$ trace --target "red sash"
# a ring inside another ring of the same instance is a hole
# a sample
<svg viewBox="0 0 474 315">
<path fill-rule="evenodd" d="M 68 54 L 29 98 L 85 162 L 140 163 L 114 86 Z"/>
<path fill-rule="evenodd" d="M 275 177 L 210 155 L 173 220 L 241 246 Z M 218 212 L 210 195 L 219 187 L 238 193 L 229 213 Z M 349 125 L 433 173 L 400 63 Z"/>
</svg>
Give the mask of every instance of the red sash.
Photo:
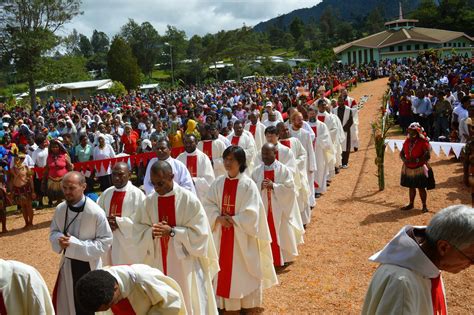
<svg viewBox="0 0 474 315">
<path fill-rule="evenodd" d="M 287 146 L 285 147 L 291 148 L 291 143 L 289 139 L 282 139 L 284 140 L 280 140 L 280 142 L 281 144 Z"/>
<path fill-rule="evenodd" d="M 433 308 L 433 314 L 436 315 L 440 314 L 441 315 L 445 315 L 447 314 L 446 305 L 444 294 L 442 287 L 441 279 L 440 275 L 436 278 L 432 278 L 431 281 L 431 293 Z"/>
<path fill-rule="evenodd" d="M 317 137 L 317 126 L 311 126 L 311 128 L 315 134 L 315 137 Z"/>
<path fill-rule="evenodd" d="M 279 152 L 280 151 L 276 150 L 275 155 L 276 160 L 279 160 Z"/>
<path fill-rule="evenodd" d="M 230 294 L 232 276 L 234 244 L 234 226 L 227 228 L 221 227 L 221 236 L 219 256 L 219 264 L 221 269 L 218 274 L 217 286 L 216 291 L 216 295 L 225 298 L 229 298 Z M 224 184 L 221 210 L 221 214 L 226 213 L 231 216 L 235 215 L 235 204 L 238 184 L 239 180 L 235 179 L 233 180 L 226 178 Z"/>
<path fill-rule="evenodd" d="M 237 146 L 239 144 L 240 136 L 233 136 L 231 142 L 232 145 Z"/>
<path fill-rule="evenodd" d="M 114 304 L 111 308 L 112 313 L 115 315 L 136 315 L 136 313 L 133 308 L 128 299 L 129 298 L 125 298 L 121 300 L 116 304 Z"/>
<path fill-rule="evenodd" d="M 197 177 L 197 155 L 192 156 L 188 155 L 186 161 L 187 167 L 191 175 L 191 177 Z"/>
<path fill-rule="evenodd" d="M 249 131 L 253 136 L 255 139 L 256 129 L 256 125 L 251 124 L 249 130 Z"/>
<path fill-rule="evenodd" d="M 324 123 L 325 121 L 325 117 L 327 116 L 322 115 L 321 116 L 317 116 L 317 119 L 322 122 Z"/>
<path fill-rule="evenodd" d="M 111 200 L 110 205 L 109 216 L 113 216 L 120 217 L 122 216 L 122 211 L 123 203 L 126 192 L 127 191 L 114 191 Z"/>
<path fill-rule="evenodd" d="M 0 289 L 0 315 L 7 315 L 6 305 L 5 304 L 3 296 L 3 293 Z"/>
<path fill-rule="evenodd" d="M 271 202 L 272 190 L 267 190 L 268 209 L 267 220 L 272 240 L 271 245 L 274 266 L 282 266 L 283 264 L 281 257 L 280 248 L 278 241 L 276 230 L 274 222 L 272 207 L 272 200 Z M 274 182 L 274 170 L 264 171 L 264 179 L 268 179 Z"/>
<path fill-rule="evenodd" d="M 158 216 L 158 222 L 166 221 L 168 225 L 172 227 L 176 226 L 175 203 L 175 195 L 160 197 L 157 198 Z M 167 260 L 168 248 L 170 237 L 166 236 L 160 238 L 162 258 L 163 269 L 163 273 L 167 276 Z"/>
<path fill-rule="evenodd" d="M 213 157 L 212 156 L 212 140 L 208 141 L 203 141 L 203 151 L 209 158 L 212 162 Z"/>
</svg>

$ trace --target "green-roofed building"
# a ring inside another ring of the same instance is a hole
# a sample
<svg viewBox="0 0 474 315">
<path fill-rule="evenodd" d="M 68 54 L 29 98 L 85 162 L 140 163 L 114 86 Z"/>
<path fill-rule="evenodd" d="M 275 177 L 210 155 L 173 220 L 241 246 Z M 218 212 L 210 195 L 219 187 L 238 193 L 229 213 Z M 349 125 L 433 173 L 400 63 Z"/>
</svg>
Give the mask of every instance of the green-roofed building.
<svg viewBox="0 0 474 315">
<path fill-rule="evenodd" d="M 403 18 L 402 10 L 400 5 L 400 14 L 399 19 L 385 23 L 386 30 L 345 44 L 337 47 L 333 49 L 335 53 L 343 64 L 354 64 L 358 65 L 365 64 L 375 61 L 377 62 L 388 59 L 394 61 L 410 57 L 416 58 L 420 52 L 432 49 L 438 50 L 442 58 L 451 56 L 454 54 L 469 57 L 473 57 L 473 38 L 462 32 L 419 27 L 415 27 L 418 20 Z"/>
</svg>

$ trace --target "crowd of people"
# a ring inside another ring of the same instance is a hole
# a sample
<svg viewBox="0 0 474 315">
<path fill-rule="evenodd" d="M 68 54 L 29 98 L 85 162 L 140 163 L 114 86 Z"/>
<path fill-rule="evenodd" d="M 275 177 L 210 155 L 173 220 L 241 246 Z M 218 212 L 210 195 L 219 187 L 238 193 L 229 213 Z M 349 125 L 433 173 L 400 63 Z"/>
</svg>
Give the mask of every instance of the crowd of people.
<svg viewBox="0 0 474 315">
<path fill-rule="evenodd" d="M 337 65 L 332 69 L 302 70 L 282 78 L 257 78 L 238 83 L 230 82 L 170 91 L 156 91 L 148 94 L 134 93 L 125 96 L 99 95 L 86 100 L 52 100 L 31 113 L 19 109 L 3 113 L 2 149 L 4 177 L 2 228 L 6 232 L 5 207 L 12 195 L 24 214 L 26 228 L 33 224 L 33 206 L 42 207 L 45 197 L 56 209 L 51 226 L 50 240 L 53 250 L 61 256 L 60 270 L 53 294 L 52 304 L 57 314 L 89 314 L 115 307 L 144 310 L 162 302 L 176 313 L 201 314 L 216 314 L 218 310 L 251 312 L 262 305 L 262 291 L 278 283 L 276 272 L 295 261 L 317 199 L 327 192 L 333 178 L 349 166 L 350 154 L 358 151 L 360 103 L 349 95 L 351 85 L 359 80 L 368 80 L 391 73 L 392 113 L 404 124 L 399 95 L 415 86 L 424 93 L 446 76 L 451 78 L 442 89 L 460 89 L 453 102 L 463 101 L 462 92 L 467 81 L 464 60 L 434 60 L 421 57 L 417 62 L 409 60 L 410 66 L 388 62 L 359 68 Z M 141 163 L 97 164 L 94 168 L 73 171 L 75 163 L 103 160 L 152 152 L 156 156 Z M 430 121 L 414 100 L 410 106 L 416 109 L 411 119 L 420 123 L 418 136 Z M 414 161 L 409 145 L 404 159 L 412 163 L 406 168 L 421 167 L 428 159 Z M 423 185 L 405 176 L 412 208 L 412 190 Z M 99 270 L 103 266 L 129 265 Z M 97 187 L 101 194 L 93 201 Z M 440 67 L 430 67 L 433 62 Z"/>
</svg>

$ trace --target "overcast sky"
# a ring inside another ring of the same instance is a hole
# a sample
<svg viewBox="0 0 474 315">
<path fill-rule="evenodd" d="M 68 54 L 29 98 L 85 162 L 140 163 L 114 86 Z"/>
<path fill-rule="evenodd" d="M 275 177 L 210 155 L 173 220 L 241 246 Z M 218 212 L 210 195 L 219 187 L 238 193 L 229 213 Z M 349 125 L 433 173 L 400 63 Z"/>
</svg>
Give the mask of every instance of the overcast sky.
<svg viewBox="0 0 474 315">
<path fill-rule="evenodd" d="M 62 31 L 64 35 L 75 29 L 89 37 L 91 36 L 94 29 L 103 31 L 111 37 L 119 32 L 121 26 L 131 18 L 140 24 L 145 21 L 149 21 L 162 36 L 166 29 L 166 25 L 172 25 L 186 32 L 188 38 L 196 34 L 201 35 L 208 33 L 215 33 L 221 30 L 231 30 L 245 25 L 252 26 L 282 14 L 301 8 L 312 7 L 322 0 L 112 0 L 83 0 L 81 9 L 85 14 L 74 18 Z"/>
</svg>

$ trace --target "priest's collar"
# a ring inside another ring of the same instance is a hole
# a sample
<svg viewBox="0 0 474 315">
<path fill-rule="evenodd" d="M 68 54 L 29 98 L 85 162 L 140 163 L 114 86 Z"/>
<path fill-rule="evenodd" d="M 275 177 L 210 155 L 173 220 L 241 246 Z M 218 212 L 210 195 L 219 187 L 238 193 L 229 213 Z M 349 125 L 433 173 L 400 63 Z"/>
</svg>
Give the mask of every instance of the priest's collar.
<svg viewBox="0 0 474 315">
<path fill-rule="evenodd" d="M 264 170 L 271 170 L 275 169 L 277 160 L 275 158 L 275 160 L 272 164 L 268 165 L 264 164 Z"/>
<path fill-rule="evenodd" d="M 380 263 L 396 265 L 413 271 L 427 278 L 435 278 L 439 276 L 440 272 L 438 268 L 434 264 L 425 254 L 418 243 L 408 234 L 413 228 L 418 229 L 425 229 L 425 227 L 417 226 L 411 226 L 407 225 L 401 229 L 397 235 L 380 251 L 369 258 L 369 260 Z"/>
<path fill-rule="evenodd" d="M 116 189 L 114 190 L 120 192 L 127 191 L 130 185 L 131 185 L 130 181 L 128 181 L 126 185 L 124 187 L 120 188 L 113 187 Z"/>
<path fill-rule="evenodd" d="M 174 181 L 173 183 L 173 188 L 168 192 L 162 195 L 159 194 L 155 191 L 159 198 L 160 197 L 165 197 L 170 196 L 175 194 L 177 187 L 179 187 L 179 185 L 177 185 Z"/>
<path fill-rule="evenodd" d="M 188 156 L 193 156 L 197 155 L 197 153 L 198 149 L 196 148 L 193 152 L 189 153 L 190 152 L 185 151 Z"/>
<path fill-rule="evenodd" d="M 226 178 L 232 180 L 241 179 L 244 174 L 245 173 L 240 173 L 239 171 L 238 175 L 232 178 L 230 177 L 228 173 L 226 173 Z"/>
<path fill-rule="evenodd" d="M 72 205 L 69 205 L 68 203 L 68 207 L 71 211 L 76 212 L 81 212 L 85 209 L 84 208 L 86 202 L 86 198 L 85 195 L 83 195 L 81 200 L 78 202 Z"/>
</svg>

